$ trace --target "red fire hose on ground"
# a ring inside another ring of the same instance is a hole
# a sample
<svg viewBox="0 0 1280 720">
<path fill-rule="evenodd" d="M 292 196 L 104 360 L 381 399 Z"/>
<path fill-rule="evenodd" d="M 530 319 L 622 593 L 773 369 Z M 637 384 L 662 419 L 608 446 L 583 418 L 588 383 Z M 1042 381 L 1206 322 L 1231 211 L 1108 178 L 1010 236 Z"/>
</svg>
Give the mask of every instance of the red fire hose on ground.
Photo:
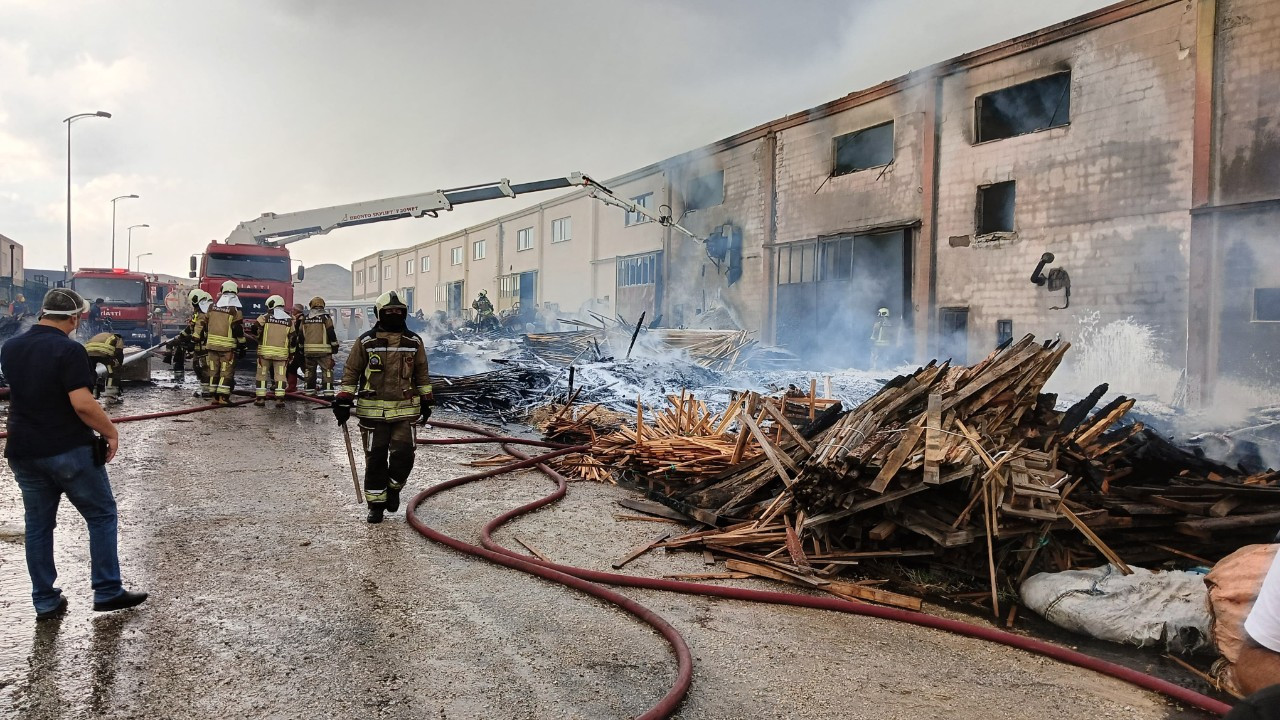
<svg viewBox="0 0 1280 720">
<path fill-rule="evenodd" d="M 463 424 L 435 421 L 435 427 L 473 433 L 499 444 L 518 461 L 507 465 L 453 479 L 430 487 L 414 496 L 407 505 L 407 521 L 424 536 L 458 550 L 560 582 L 551 573 L 580 581 L 829 610 L 908 623 L 993 642 L 1035 653 L 1114 677 L 1216 715 L 1225 715 L 1231 708 L 1227 704 L 1175 684 L 1132 669 L 1038 640 L 987 627 L 915 612 L 830 598 L 720 586 L 603 572 L 543 561 L 520 554 L 496 543 L 491 534 L 509 520 L 547 505 L 565 496 L 567 487 L 565 479 L 544 463 L 552 457 L 579 448 L 567 448 L 532 458 L 513 448 L 516 444 L 548 447 L 549 443 L 500 436 L 484 428 Z M 427 498 L 451 488 L 534 465 L 558 485 L 552 493 L 494 518 L 485 525 L 481 533 L 483 547 L 470 544 L 432 529 L 415 512 Z M 666 717 L 674 711 L 691 680 L 682 657 L 678 654 L 681 660 L 675 688 L 641 717 Z M 457 438 L 439 440 L 419 439 L 421 445 L 456 444 Z M 684 687 L 673 703 L 673 693 Z"/>
<path fill-rule="evenodd" d="M 433 426 L 481 436 L 469 438 L 419 439 L 419 444 L 438 445 L 497 443 L 517 461 L 498 467 L 456 478 L 420 491 L 407 504 L 406 513 L 409 524 L 425 537 L 459 551 L 570 587 L 610 602 L 655 628 L 670 644 L 677 658 L 677 679 L 668 692 L 639 718 L 666 718 L 674 712 L 687 693 L 692 679 L 692 661 L 688 645 L 678 631 L 659 615 L 640 604 L 600 585 L 605 584 L 828 610 L 908 623 L 1011 646 L 1099 672 L 1217 715 L 1225 715 L 1231 706 L 1173 683 L 1131 669 L 1055 645 L 991 628 L 921 613 L 836 599 L 608 573 L 536 560 L 504 547 L 492 540 L 492 533 L 505 522 L 563 498 L 568 490 L 565 478 L 545 464 L 548 460 L 567 453 L 585 451 L 587 446 L 567 446 L 557 443 L 501 436 L 484 428 L 466 424 L 436 421 Z M 415 511 L 427 498 L 452 488 L 534 466 L 557 483 L 552 493 L 495 517 L 482 528 L 480 547 L 432 529 Z M 196 413 L 221 407 L 214 404 L 168 411 L 113 418 L 113 422 L 129 422 Z M 554 448 L 551 452 L 531 457 L 518 451 L 514 445 Z M 328 405 L 327 400 L 291 393 L 292 398 Z"/>
</svg>

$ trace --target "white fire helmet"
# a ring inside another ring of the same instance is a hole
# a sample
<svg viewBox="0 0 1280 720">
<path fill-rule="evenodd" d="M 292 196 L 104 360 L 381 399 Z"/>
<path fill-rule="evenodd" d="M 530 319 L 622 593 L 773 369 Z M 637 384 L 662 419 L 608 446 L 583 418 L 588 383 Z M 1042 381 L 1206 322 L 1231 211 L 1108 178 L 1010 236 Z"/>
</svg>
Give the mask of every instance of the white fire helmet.
<svg viewBox="0 0 1280 720">
<path fill-rule="evenodd" d="M 221 292 L 224 293 L 238 294 L 238 285 L 234 281 L 228 280 L 223 283 L 221 287 Z"/>
<path fill-rule="evenodd" d="M 282 296 L 278 295 L 271 295 L 265 302 L 265 307 L 269 309 L 274 309 L 278 307 L 282 307 L 284 304 L 284 300 Z"/>
</svg>

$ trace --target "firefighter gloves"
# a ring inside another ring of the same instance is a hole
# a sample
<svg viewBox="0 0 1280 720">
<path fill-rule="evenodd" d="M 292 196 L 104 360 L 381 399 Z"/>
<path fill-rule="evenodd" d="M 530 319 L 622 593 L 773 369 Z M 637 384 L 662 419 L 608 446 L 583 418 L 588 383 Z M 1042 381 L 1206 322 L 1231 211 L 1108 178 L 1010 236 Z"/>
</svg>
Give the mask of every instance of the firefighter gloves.
<svg viewBox="0 0 1280 720">
<path fill-rule="evenodd" d="M 351 408 L 353 404 L 351 399 L 339 397 L 335 399 L 331 407 L 338 424 L 345 426 L 351 415 Z"/>
</svg>

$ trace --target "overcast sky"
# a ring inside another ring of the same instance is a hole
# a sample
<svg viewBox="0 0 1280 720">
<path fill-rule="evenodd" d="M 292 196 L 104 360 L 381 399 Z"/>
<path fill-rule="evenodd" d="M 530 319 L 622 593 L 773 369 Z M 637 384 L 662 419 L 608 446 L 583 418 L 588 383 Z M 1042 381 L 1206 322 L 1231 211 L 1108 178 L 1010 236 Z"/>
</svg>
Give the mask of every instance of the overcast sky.
<svg viewBox="0 0 1280 720">
<path fill-rule="evenodd" d="M 119 201 L 116 265 L 125 266 L 125 227 L 136 224 L 132 250 L 146 270 L 185 274 L 187 257 L 263 211 L 286 212 L 495 180 L 530 181 L 581 171 L 605 179 L 944 59 L 1096 9 L 1101 0 L 682 0 L 543 0 L 352 2 L 333 0 L 246 1 L 0 0 L 0 232 L 25 246 L 29 267 L 60 268 L 65 264 L 66 128 L 63 117 L 105 109 L 115 117 L 77 121 L 73 130 L 72 206 L 75 266 L 110 264 L 111 197 L 136 193 L 141 199 Z M 485 202 L 432 219 L 405 220 L 339 231 L 292 245 L 293 255 L 307 264 L 348 262 L 373 250 L 411 245 L 539 200 Z"/>
</svg>

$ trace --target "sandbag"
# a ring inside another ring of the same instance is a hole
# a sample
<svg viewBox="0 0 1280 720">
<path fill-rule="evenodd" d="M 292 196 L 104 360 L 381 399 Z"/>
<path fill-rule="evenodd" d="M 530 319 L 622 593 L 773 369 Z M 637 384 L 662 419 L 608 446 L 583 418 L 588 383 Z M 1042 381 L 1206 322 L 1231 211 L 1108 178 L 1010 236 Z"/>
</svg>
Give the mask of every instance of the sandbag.
<svg viewBox="0 0 1280 720">
<path fill-rule="evenodd" d="M 1279 545 L 1273 544 L 1247 545 L 1219 561 L 1205 579 L 1208 590 L 1212 620 L 1212 638 L 1223 660 L 1214 666 L 1214 676 L 1222 688 L 1232 692 L 1238 692 L 1233 667 L 1244 644 L 1244 623 L 1258 595 L 1264 578 L 1271 567 Z"/>
<path fill-rule="evenodd" d="M 1142 647 L 1161 646 L 1173 653 L 1193 653 L 1210 647 L 1210 616 L 1208 608 L 1208 594 L 1202 574 L 1182 571 L 1155 572 L 1134 566 L 1132 575 L 1125 576 L 1111 565 L 1091 569 L 1038 574 L 1026 580 L 1019 590 L 1025 605 L 1049 621 L 1065 629 L 1100 639 Z"/>
</svg>

